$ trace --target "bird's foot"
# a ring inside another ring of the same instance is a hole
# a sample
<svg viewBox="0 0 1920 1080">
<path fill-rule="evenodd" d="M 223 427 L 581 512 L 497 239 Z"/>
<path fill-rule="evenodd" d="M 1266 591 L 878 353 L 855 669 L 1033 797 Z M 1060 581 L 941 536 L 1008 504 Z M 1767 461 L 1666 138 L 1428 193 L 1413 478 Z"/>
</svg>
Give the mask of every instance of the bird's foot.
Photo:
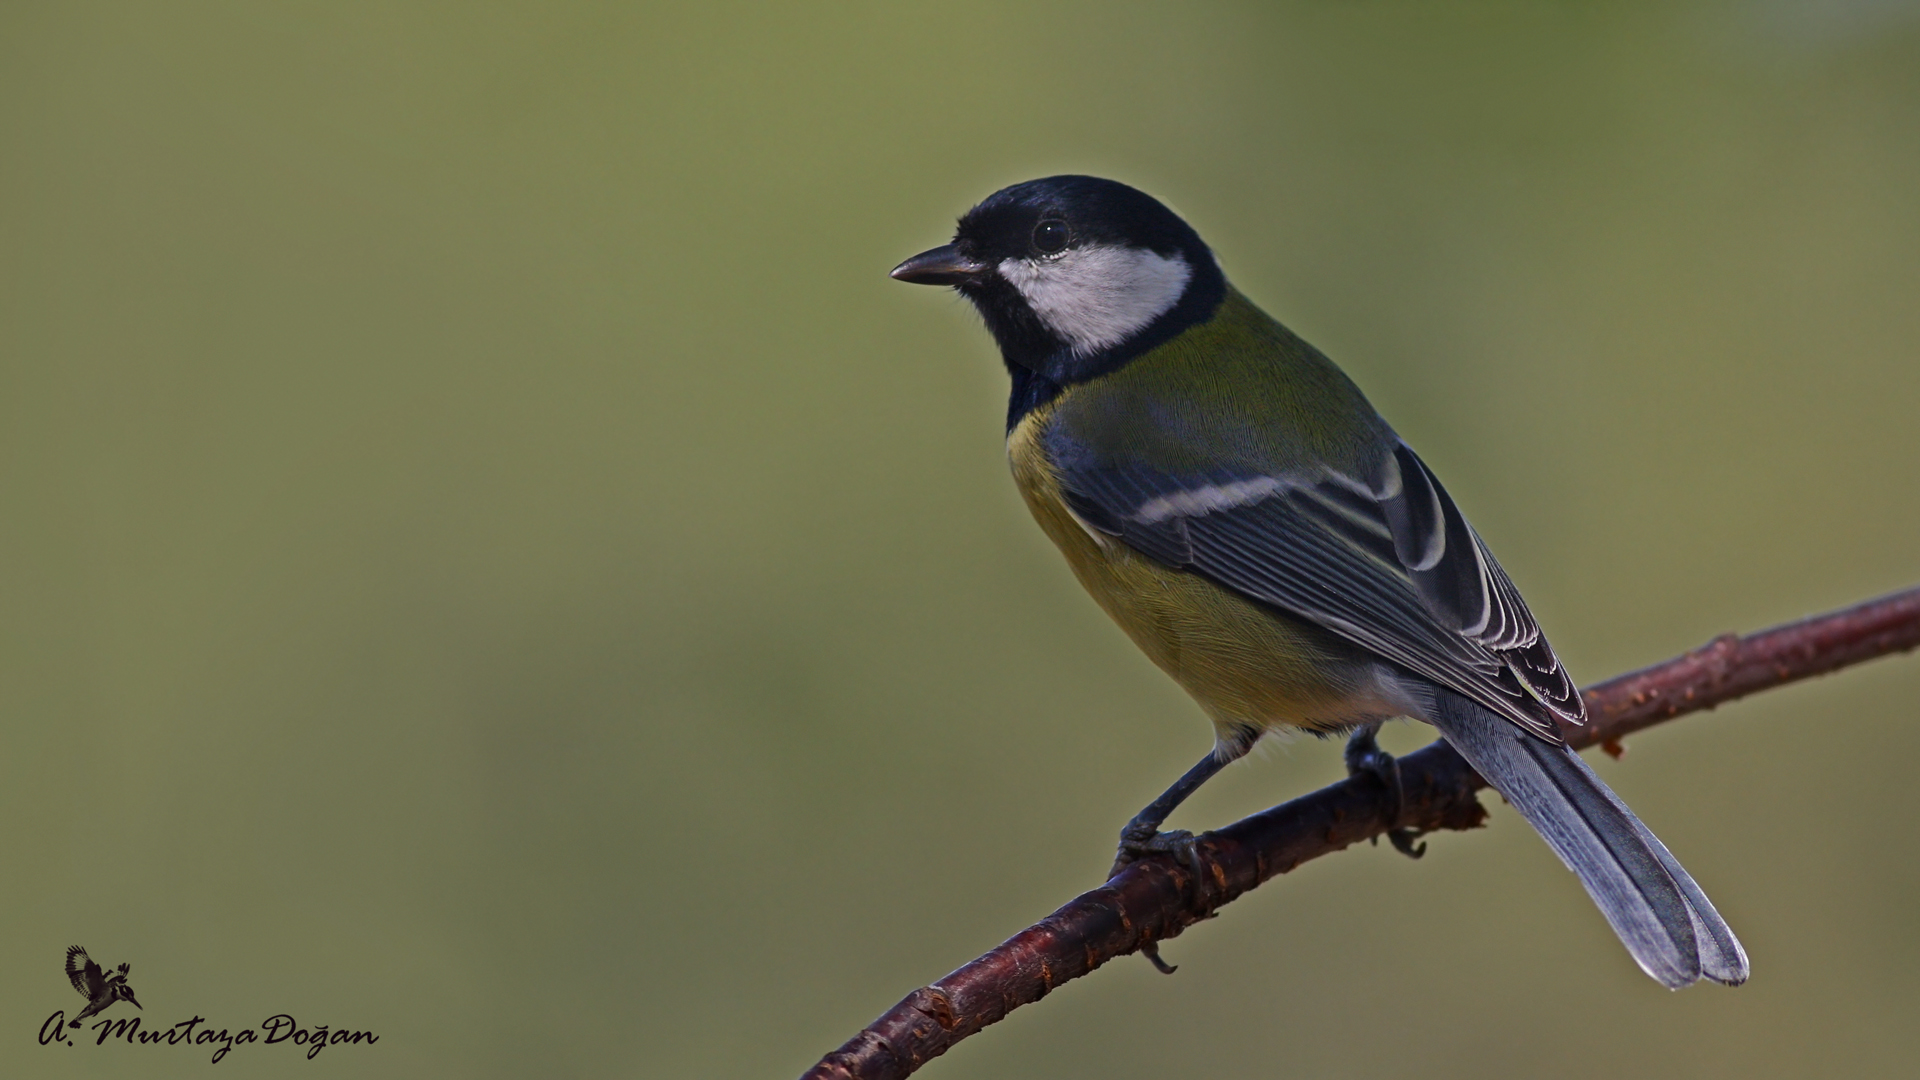
<svg viewBox="0 0 1920 1080">
<path fill-rule="evenodd" d="M 1202 870 L 1197 848 L 1198 840 L 1191 832 L 1184 830 L 1159 831 L 1155 827 L 1136 821 L 1123 828 L 1115 860 L 1108 876 L 1109 881 L 1133 862 L 1144 857 L 1161 854 L 1171 854 L 1198 875 Z"/>
<path fill-rule="evenodd" d="M 1368 775 L 1381 783 L 1388 793 L 1388 805 L 1382 816 L 1390 823 L 1398 821 L 1404 805 L 1404 791 L 1397 759 L 1379 747 L 1376 738 L 1378 725 L 1369 725 L 1356 730 L 1347 743 L 1343 756 L 1350 776 Z M 1386 835 L 1394 849 L 1410 858 L 1417 859 L 1425 855 L 1426 843 L 1415 843 L 1422 834 L 1417 830 L 1395 826 L 1388 829 Z"/>
<path fill-rule="evenodd" d="M 1131 823 L 1122 830 L 1118 852 L 1109 876 L 1109 881 L 1133 862 L 1150 855 L 1171 854 L 1190 869 L 1198 880 L 1202 872 L 1198 849 L 1198 838 L 1186 830 L 1159 831 L 1152 826 L 1137 821 Z M 1162 974 L 1173 974 L 1178 966 L 1169 964 L 1160 956 L 1157 941 L 1147 941 L 1138 950 Z"/>
<path fill-rule="evenodd" d="M 1140 953 L 1153 964 L 1156 969 L 1162 974 L 1171 975 L 1177 971 L 1177 965 L 1172 965 L 1166 962 L 1159 954 L 1157 942 L 1149 941 L 1141 946 Z"/>
</svg>

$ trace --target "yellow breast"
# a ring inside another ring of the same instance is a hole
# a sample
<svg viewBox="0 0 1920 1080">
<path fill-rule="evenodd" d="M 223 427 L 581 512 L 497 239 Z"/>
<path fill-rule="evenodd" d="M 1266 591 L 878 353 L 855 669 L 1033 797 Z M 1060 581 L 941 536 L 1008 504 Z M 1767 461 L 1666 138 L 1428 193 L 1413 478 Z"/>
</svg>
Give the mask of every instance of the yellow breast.
<svg viewBox="0 0 1920 1080">
<path fill-rule="evenodd" d="M 1041 437 L 1057 401 L 1029 412 L 1008 436 L 1008 454 L 1015 481 L 1036 521 L 1063 553 L 1079 582 L 1142 650 L 1202 705 L 1222 739 L 1245 739 L 1249 734 L 1277 727 L 1329 730 L 1380 716 L 1377 703 L 1364 700 L 1369 664 L 1363 651 L 1321 628 L 1283 616 L 1192 574 L 1163 566 L 1082 523 L 1065 504 L 1056 471 L 1046 456 Z"/>
</svg>

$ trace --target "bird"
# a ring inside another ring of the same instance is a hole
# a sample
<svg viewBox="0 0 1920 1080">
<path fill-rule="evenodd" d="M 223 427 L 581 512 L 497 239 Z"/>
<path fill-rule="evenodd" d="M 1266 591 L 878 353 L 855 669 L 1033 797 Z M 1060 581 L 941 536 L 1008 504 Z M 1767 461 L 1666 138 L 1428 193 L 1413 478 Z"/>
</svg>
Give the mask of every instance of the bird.
<svg viewBox="0 0 1920 1080">
<path fill-rule="evenodd" d="M 84 948 L 73 946 L 66 951 L 65 971 L 74 987 L 89 1002 L 70 1023 L 70 1027 L 79 1029 L 86 1018 L 102 1012 L 117 1001 L 125 1000 L 142 1009 L 127 982 L 131 966 L 126 963 L 119 964 L 116 975 L 108 977 L 97 963 L 91 960 Z"/>
<path fill-rule="evenodd" d="M 1332 361 L 1234 289 L 1194 228 L 1153 196 L 1111 179 L 1061 174 L 1000 189 L 961 216 L 951 242 L 908 258 L 890 272 L 900 282 L 954 288 L 981 316 L 1012 380 L 1005 430 L 1008 461 L 1020 496 L 1084 588 L 1145 654 L 1195 699 L 1214 727 L 1211 750 L 1125 826 L 1112 873 L 1153 852 L 1194 859 L 1192 834 L 1158 828 L 1185 798 L 1272 731 L 1349 736 L 1343 756 L 1350 774 L 1374 777 L 1400 799 L 1398 765 L 1376 742 L 1382 723 L 1402 717 L 1428 722 L 1516 809 L 1575 874 L 1642 971 L 1671 990 L 1705 979 L 1735 986 L 1749 977 L 1747 953 L 1691 875 L 1565 742 L 1561 726 L 1585 723 L 1584 701 L 1518 590 L 1431 470 Z M 1417 857 L 1410 832 L 1393 831 L 1394 846 Z"/>
</svg>

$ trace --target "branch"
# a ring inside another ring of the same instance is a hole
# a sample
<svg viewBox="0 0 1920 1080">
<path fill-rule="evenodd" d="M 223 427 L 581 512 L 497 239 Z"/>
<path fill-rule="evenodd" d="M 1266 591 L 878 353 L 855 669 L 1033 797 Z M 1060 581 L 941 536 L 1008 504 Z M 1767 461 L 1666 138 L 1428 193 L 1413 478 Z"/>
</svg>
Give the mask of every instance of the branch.
<svg viewBox="0 0 1920 1080">
<path fill-rule="evenodd" d="M 1166 855 L 1143 859 L 947 977 L 915 991 L 808 1071 L 802 1080 L 898 1080 L 1008 1013 L 1111 960 L 1176 935 L 1276 874 L 1399 827 L 1425 831 L 1477 828 L 1487 816 L 1475 793 L 1486 784 L 1444 740 L 1399 759 L 1405 795 L 1398 820 L 1384 819 L 1390 809 L 1383 787 L 1372 778 L 1345 780 L 1201 836 L 1198 874 Z M 1590 722 L 1563 732 L 1575 749 L 1598 745 L 1618 757 L 1624 735 L 1756 692 L 1920 646 L 1920 587 L 1748 636 L 1726 635 L 1672 660 L 1598 684 L 1584 691 Z"/>
</svg>

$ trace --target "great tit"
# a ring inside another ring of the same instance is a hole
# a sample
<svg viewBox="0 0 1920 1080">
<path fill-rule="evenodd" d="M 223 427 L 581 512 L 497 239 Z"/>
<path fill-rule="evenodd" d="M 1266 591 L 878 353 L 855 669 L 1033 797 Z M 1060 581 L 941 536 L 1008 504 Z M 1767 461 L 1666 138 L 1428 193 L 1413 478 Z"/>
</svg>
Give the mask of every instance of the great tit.
<svg viewBox="0 0 1920 1080">
<path fill-rule="evenodd" d="M 1747 956 L 1730 929 L 1675 857 L 1564 742 L 1558 725 L 1584 722 L 1583 700 L 1516 588 L 1430 470 L 1332 362 L 1229 285 L 1209 248 L 1186 222 L 1146 193 L 1110 180 L 1069 174 L 1017 184 L 992 195 L 962 216 L 952 242 L 905 260 L 890 275 L 904 282 L 953 287 L 977 309 L 999 347 L 1012 382 L 1006 444 L 1014 479 L 1030 511 L 1095 600 L 1151 659 L 1194 697 L 1214 724 L 1214 748 L 1125 827 L 1115 871 L 1146 852 L 1192 853 L 1192 836 L 1158 827 L 1191 792 L 1270 731 L 1351 732 L 1346 763 L 1397 788 L 1397 768 L 1374 740 L 1382 721 L 1406 716 L 1430 723 L 1513 805 L 1576 875 L 1641 968 L 1670 989 L 1704 978 L 1735 985 L 1749 977 Z"/>
</svg>

